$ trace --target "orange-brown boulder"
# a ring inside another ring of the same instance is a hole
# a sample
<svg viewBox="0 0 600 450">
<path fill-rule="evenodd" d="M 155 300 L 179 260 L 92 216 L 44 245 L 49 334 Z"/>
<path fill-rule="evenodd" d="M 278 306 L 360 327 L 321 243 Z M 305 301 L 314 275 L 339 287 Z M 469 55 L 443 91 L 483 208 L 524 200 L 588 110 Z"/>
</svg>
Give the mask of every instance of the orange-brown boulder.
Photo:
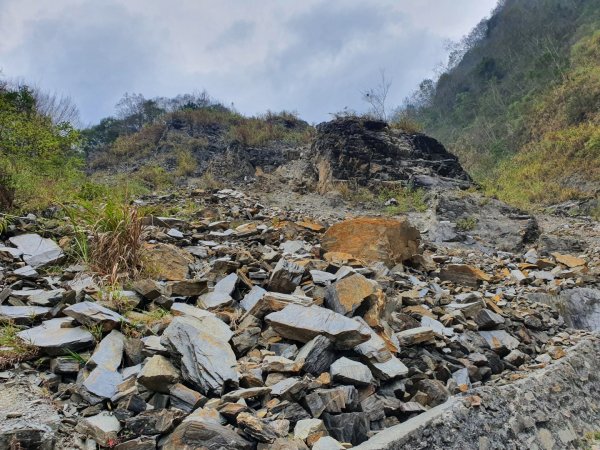
<svg viewBox="0 0 600 450">
<path fill-rule="evenodd" d="M 366 217 L 362 217 L 336 223 L 327 230 L 322 240 L 322 247 L 327 252 L 341 252 L 350 254 L 356 258 L 371 262 L 381 261 L 390 267 L 406 260 L 418 252 L 420 240 L 420 232 L 406 219 L 397 219 Z"/>
</svg>

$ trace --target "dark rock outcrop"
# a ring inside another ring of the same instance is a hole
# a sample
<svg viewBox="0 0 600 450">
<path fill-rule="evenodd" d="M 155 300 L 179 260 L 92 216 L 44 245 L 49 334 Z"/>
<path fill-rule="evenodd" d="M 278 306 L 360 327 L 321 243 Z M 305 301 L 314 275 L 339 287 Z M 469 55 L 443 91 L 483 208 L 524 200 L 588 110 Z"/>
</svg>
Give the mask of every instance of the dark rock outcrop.
<svg viewBox="0 0 600 450">
<path fill-rule="evenodd" d="M 468 184 L 471 180 L 458 161 L 457 157 L 449 153 L 437 140 L 422 134 L 409 134 L 391 127 L 386 122 L 355 117 L 338 119 L 317 125 L 317 134 L 310 150 L 314 161 L 313 167 L 318 179 L 318 190 L 324 192 L 334 180 L 353 180 L 362 186 L 371 181 L 402 181 L 417 186 L 429 187 Z"/>
</svg>

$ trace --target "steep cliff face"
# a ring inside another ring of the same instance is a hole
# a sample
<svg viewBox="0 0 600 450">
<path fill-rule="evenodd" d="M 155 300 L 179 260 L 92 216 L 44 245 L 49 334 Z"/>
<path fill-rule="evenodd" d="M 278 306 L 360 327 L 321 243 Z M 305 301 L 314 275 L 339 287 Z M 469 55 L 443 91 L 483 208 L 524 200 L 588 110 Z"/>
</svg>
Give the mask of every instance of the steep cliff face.
<svg viewBox="0 0 600 450">
<path fill-rule="evenodd" d="M 382 121 L 351 117 L 338 119 L 317 125 L 317 134 L 311 146 L 311 154 L 314 170 L 318 178 L 318 190 L 324 193 L 335 180 L 354 181 L 361 185 L 366 185 L 370 182 L 402 181 L 417 187 L 430 187 L 440 185 L 464 186 L 469 184 L 471 180 L 458 161 L 457 157 L 448 152 L 437 140 L 422 134 L 409 134 L 389 126 Z"/>
</svg>

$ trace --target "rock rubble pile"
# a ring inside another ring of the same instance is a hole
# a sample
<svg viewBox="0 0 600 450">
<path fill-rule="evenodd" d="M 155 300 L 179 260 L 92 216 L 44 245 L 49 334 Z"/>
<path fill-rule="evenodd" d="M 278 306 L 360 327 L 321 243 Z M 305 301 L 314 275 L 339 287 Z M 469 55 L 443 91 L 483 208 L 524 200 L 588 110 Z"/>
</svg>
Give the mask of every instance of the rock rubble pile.
<svg viewBox="0 0 600 450">
<path fill-rule="evenodd" d="M 60 226 L 41 230 L 33 217 L 13 226 L 12 235 L 0 248 L 1 268 L 0 321 L 18 326 L 18 337 L 36 359 L 18 363 L 19 370 L 29 371 L 46 389 L 60 412 L 59 431 L 48 438 L 45 430 L 32 428 L 28 439 L 62 439 L 85 448 L 108 447 L 124 450 L 167 449 L 342 449 L 361 444 L 379 431 L 402 422 L 446 401 L 449 397 L 486 383 L 508 383 L 563 357 L 584 332 L 570 331 L 555 308 L 534 296 L 552 296 L 585 286 L 591 292 L 599 274 L 597 255 L 544 254 L 533 248 L 518 254 L 500 251 L 484 256 L 425 242 L 407 219 L 354 218 L 331 225 L 265 206 L 238 191 L 228 189 L 215 192 L 194 191 L 184 200 L 194 202 L 196 219 L 186 220 L 170 217 L 146 217 L 145 264 L 153 270 L 124 289 L 108 291 L 80 265 L 66 265 Z M 24 440 L 16 418 L 5 415 L 0 431 L 0 443 Z M 142 198 L 139 203 L 156 204 L 181 201 L 171 196 Z M 13 361 L 4 361 L 5 375 L 14 370 Z"/>
</svg>

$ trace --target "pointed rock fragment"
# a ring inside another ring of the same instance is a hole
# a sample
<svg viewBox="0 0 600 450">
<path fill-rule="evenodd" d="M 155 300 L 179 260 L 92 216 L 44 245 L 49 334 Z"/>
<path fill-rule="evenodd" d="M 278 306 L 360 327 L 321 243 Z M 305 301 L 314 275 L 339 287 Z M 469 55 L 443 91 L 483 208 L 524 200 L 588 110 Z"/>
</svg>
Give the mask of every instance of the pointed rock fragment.
<svg viewBox="0 0 600 450">
<path fill-rule="evenodd" d="M 237 385 L 238 380 L 237 363 L 235 355 L 228 342 L 231 338 L 232 334 L 228 327 L 220 320 L 211 316 L 200 320 L 189 317 L 175 317 L 171 323 L 165 330 L 161 339 L 161 343 L 178 355 L 181 361 L 181 369 L 183 378 L 206 395 L 220 395 L 226 385 Z"/>
</svg>

